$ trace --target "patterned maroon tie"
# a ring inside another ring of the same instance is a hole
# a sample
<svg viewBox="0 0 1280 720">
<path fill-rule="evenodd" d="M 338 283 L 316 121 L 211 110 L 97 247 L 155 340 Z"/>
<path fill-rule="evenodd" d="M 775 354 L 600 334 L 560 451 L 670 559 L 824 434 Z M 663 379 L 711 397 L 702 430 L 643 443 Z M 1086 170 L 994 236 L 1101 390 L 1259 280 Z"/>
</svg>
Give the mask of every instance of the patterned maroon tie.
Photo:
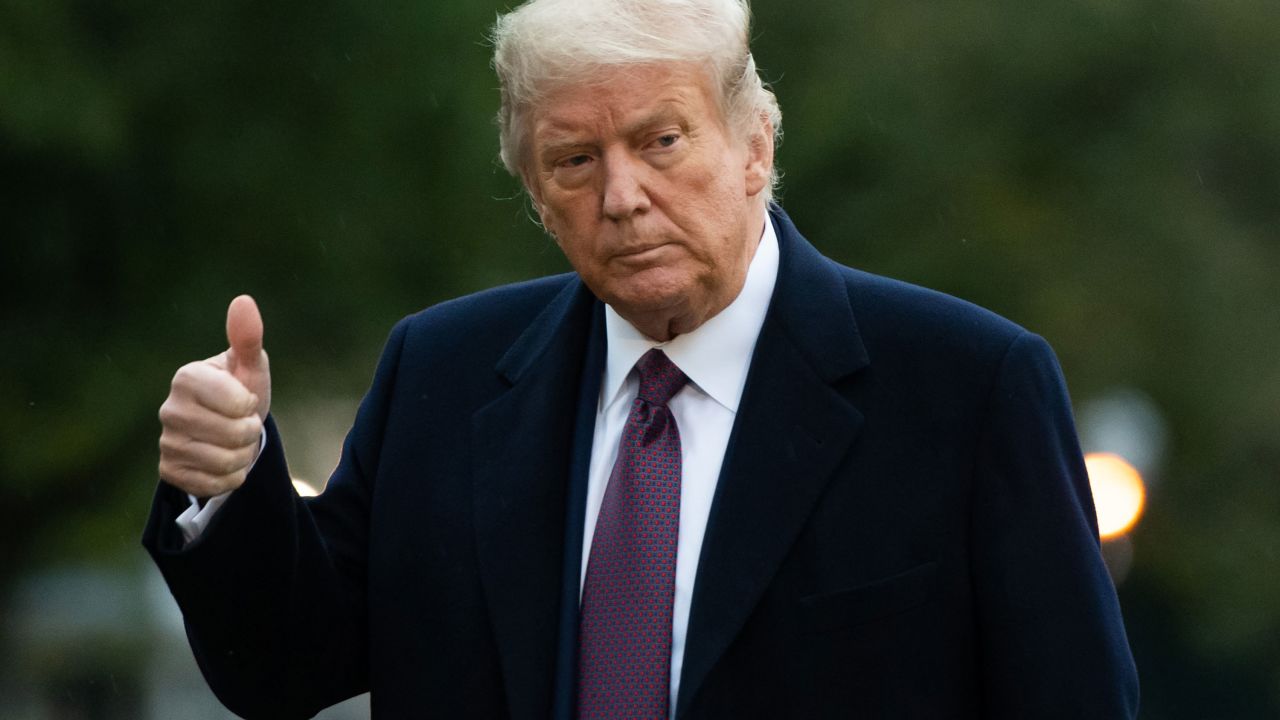
<svg viewBox="0 0 1280 720">
<path fill-rule="evenodd" d="M 593 537 L 581 603 L 578 717 L 582 720 L 664 720 L 668 717 L 673 603 L 680 507 L 681 449 L 678 429 L 667 403 L 689 380 L 659 349 L 651 349 L 636 364 L 641 386 L 623 429 L 617 460 L 608 482 Z"/>
</svg>

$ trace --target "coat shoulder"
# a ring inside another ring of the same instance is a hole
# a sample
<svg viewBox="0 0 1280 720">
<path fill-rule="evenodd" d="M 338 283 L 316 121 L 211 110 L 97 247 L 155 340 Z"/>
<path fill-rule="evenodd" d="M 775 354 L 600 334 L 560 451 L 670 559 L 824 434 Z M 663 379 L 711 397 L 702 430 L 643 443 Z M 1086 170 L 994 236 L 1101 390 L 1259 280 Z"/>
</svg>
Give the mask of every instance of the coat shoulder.
<svg viewBox="0 0 1280 720">
<path fill-rule="evenodd" d="M 861 336 L 874 357 L 876 349 L 895 348 L 938 354 L 955 360 L 961 357 L 991 360 L 1003 354 L 1015 340 L 1031 333 L 1018 324 L 974 303 L 932 289 L 838 265 L 847 288 Z"/>
<path fill-rule="evenodd" d="M 565 273 L 495 287 L 445 301 L 425 308 L 402 319 L 408 332 L 435 331 L 462 329 L 474 332 L 477 326 L 497 329 L 508 325 L 523 328 L 569 285 L 577 282 L 577 274 Z"/>
<path fill-rule="evenodd" d="M 397 325 L 396 332 L 403 332 L 405 345 L 410 348 L 447 343 L 451 353 L 475 358 L 485 356 L 500 357 L 531 324 L 571 288 L 580 284 L 575 274 L 566 273 L 495 287 L 430 306 L 404 318 Z"/>
<path fill-rule="evenodd" d="M 835 305 L 847 302 L 857 339 L 872 363 L 895 363 L 926 371 L 939 364 L 956 363 L 973 367 L 998 362 L 1017 339 L 1031 334 L 1019 325 L 971 302 L 931 289 L 845 266 L 827 257 L 802 236 L 786 214 L 776 206 L 772 210 L 787 271 L 779 276 L 787 282 L 787 292 L 802 314 L 822 317 L 821 323 L 840 322 L 844 312 Z M 824 350 L 839 333 L 829 328 L 821 329 L 810 323 L 809 330 L 824 337 Z M 821 310 L 824 306 L 833 308 L 831 315 Z"/>
</svg>

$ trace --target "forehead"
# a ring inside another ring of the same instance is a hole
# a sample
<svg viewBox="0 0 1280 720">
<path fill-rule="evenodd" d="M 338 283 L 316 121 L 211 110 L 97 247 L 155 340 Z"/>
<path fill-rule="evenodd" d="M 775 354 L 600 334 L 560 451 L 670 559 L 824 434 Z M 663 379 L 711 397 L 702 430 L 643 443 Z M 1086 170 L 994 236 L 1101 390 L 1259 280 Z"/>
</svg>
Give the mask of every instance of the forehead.
<svg viewBox="0 0 1280 720">
<path fill-rule="evenodd" d="M 721 116 L 706 72 L 698 66 L 680 63 L 626 66 L 600 69 L 580 80 L 555 87 L 536 104 L 532 112 L 532 137 L 535 144 L 568 135 L 603 132 L 625 134 L 642 129 L 648 122 L 673 122 L 700 124 L 710 122 L 721 124 Z"/>
</svg>

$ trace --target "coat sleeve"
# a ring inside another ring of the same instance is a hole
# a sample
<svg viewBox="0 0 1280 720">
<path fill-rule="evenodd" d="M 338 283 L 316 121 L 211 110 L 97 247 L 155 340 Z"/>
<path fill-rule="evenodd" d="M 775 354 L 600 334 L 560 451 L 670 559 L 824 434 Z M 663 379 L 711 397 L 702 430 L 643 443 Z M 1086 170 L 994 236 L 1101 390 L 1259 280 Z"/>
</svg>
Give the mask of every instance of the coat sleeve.
<svg viewBox="0 0 1280 720">
<path fill-rule="evenodd" d="M 186 546 L 174 519 L 187 504 L 185 494 L 161 482 L 142 538 L 182 611 L 190 644 L 204 676 L 223 705 L 245 718 L 307 718 L 328 706 L 364 691 L 368 688 L 367 613 L 367 556 L 369 511 L 384 427 L 405 335 L 404 321 L 391 334 L 374 379 L 345 442 L 338 466 L 321 496 L 303 499 L 293 489 L 281 439 L 272 419 L 267 420 L 268 445 L 243 485 L 231 494 L 202 536 Z"/>
<path fill-rule="evenodd" d="M 1127 641 L 1115 590 L 1100 553 L 1096 514 L 1061 371 L 1050 347 L 1039 337 L 1025 332 L 1010 344 L 992 387 L 975 466 L 972 524 L 972 568 L 982 664 L 984 717 L 994 718 L 1071 718 L 1105 720 L 1137 717 L 1138 679 Z"/>
</svg>

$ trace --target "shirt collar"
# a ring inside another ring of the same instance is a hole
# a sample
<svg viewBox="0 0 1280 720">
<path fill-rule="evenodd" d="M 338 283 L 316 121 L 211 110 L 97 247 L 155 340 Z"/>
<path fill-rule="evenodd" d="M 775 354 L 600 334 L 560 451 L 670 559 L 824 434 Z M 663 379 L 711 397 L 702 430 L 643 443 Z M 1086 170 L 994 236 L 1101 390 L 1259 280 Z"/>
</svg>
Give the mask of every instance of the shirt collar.
<svg viewBox="0 0 1280 720">
<path fill-rule="evenodd" d="M 761 238 L 752 260 L 741 292 L 726 308 L 691 332 L 680 335 L 665 343 L 659 343 L 644 335 L 606 304 L 605 311 L 607 350 L 606 368 L 601 388 L 601 408 L 607 408 L 620 398 L 631 370 L 642 355 L 657 346 L 688 376 L 693 384 L 726 409 L 737 412 L 754 348 L 774 290 L 779 262 L 778 243 L 772 221 L 767 215 Z"/>
</svg>

